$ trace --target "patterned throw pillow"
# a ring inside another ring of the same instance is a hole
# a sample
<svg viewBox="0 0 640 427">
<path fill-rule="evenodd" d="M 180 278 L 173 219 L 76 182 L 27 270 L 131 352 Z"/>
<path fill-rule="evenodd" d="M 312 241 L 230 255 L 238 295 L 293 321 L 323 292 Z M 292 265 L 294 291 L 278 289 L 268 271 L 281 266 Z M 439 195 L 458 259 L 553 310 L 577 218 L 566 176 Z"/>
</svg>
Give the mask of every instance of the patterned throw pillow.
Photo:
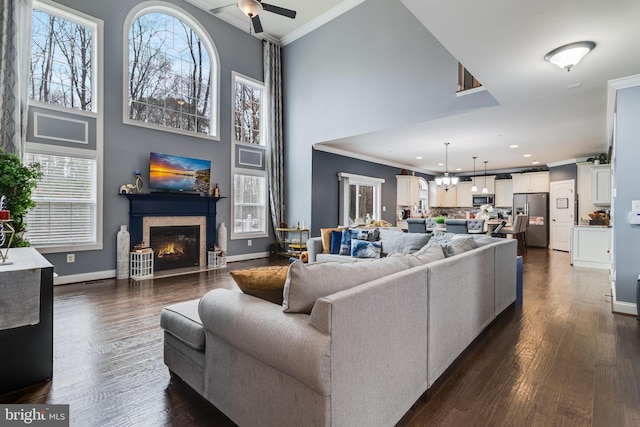
<svg viewBox="0 0 640 427">
<path fill-rule="evenodd" d="M 380 258 L 381 250 L 381 242 L 372 242 L 364 240 L 352 239 L 351 242 L 351 256 L 358 258 Z"/>
<path fill-rule="evenodd" d="M 358 234 L 358 230 L 344 229 L 346 230 L 342 230 L 342 235 L 340 247 L 339 255 L 343 255 L 348 256 L 351 254 L 351 239 L 354 238 L 354 233 Z"/>
</svg>

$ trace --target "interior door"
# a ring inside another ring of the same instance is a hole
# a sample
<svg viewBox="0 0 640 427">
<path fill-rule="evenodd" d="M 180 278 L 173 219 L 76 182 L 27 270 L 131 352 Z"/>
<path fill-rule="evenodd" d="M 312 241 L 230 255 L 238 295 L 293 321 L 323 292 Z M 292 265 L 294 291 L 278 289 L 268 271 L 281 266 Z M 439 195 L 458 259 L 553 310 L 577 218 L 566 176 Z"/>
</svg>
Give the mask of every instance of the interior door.
<svg viewBox="0 0 640 427">
<path fill-rule="evenodd" d="M 567 180 L 563 181 L 550 182 L 550 215 L 551 219 L 550 238 L 550 248 L 555 250 L 566 251 L 570 251 L 570 237 L 572 226 L 574 225 L 575 195 L 575 180 Z"/>
</svg>

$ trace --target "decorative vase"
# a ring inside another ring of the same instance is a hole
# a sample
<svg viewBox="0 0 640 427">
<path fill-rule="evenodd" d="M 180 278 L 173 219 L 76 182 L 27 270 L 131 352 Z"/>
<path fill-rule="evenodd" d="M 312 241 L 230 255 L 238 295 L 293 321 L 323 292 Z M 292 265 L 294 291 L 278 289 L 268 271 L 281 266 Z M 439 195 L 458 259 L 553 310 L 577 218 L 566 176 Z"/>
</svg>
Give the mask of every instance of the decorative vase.
<svg viewBox="0 0 640 427">
<path fill-rule="evenodd" d="M 127 229 L 127 225 L 121 225 L 119 230 L 117 234 L 117 264 L 116 279 L 125 279 L 129 278 L 129 263 L 130 241 L 130 234 Z"/>
<path fill-rule="evenodd" d="M 219 226 L 218 230 L 217 243 L 220 249 L 223 253 L 226 253 L 227 249 L 227 229 L 223 221 Z"/>
</svg>

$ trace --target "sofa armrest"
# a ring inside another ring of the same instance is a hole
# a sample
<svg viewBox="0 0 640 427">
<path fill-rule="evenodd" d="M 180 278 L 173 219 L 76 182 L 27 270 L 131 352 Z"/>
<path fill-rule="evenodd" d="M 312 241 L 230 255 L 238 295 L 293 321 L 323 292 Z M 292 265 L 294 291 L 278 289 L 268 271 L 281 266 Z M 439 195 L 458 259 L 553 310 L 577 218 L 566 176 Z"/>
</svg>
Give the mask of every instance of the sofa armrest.
<svg viewBox="0 0 640 427">
<path fill-rule="evenodd" d="M 199 313 L 207 335 L 212 334 L 236 348 L 292 376 L 324 396 L 330 395 L 330 337 L 321 333 L 309 324 L 309 316 L 305 314 L 293 314 L 283 313 L 282 306 L 236 291 L 225 289 L 214 289 L 206 294 L 201 300 L 199 306 Z"/>
<path fill-rule="evenodd" d="M 322 239 L 321 237 L 312 237 L 307 241 L 308 261 L 309 263 L 313 263 L 317 261 L 316 255 L 323 252 Z"/>
</svg>

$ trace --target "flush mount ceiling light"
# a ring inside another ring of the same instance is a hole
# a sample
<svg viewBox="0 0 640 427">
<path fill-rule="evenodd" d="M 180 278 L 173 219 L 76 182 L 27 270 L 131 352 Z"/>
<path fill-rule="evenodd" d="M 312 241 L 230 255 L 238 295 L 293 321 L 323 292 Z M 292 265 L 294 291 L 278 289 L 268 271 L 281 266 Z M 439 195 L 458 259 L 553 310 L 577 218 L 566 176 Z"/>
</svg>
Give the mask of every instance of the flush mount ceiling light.
<svg viewBox="0 0 640 427">
<path fill-rule="evenodd" d="M 473 167 L 473 185 L 471 189 L 472 194 L 473 193 L 477 193 L 478 191 L 477 187 L 475 183 L 476 164 L 476 162 L 477 156 L 474 156 L 473 159 L 474 166 Z"/>
<path fill-rule="evenodd" d="M 459 178 L 454 176 L 449 176 L 448 167 L 448 147 L 450 143 L 444 143 L 446 148 L 445 157 L 445 171 L 443 175 L 436 177 L 436 184 L 439 186 L 444 187 L 445 191 L 449 191 L 448 190 L 450 186 L 455 186 L 458 182 Z"/>
<path fill-rule="evenodd" d="M 557 48 L 549 52 L 544 58 L 547 61 L 558 66 L 559 67 L 568 71 L 574 66 L 586 55 L 595 48 L 596 43 L 589 41 L 583 41 L 579 42 L 571 43 Z"/>
</svg>

